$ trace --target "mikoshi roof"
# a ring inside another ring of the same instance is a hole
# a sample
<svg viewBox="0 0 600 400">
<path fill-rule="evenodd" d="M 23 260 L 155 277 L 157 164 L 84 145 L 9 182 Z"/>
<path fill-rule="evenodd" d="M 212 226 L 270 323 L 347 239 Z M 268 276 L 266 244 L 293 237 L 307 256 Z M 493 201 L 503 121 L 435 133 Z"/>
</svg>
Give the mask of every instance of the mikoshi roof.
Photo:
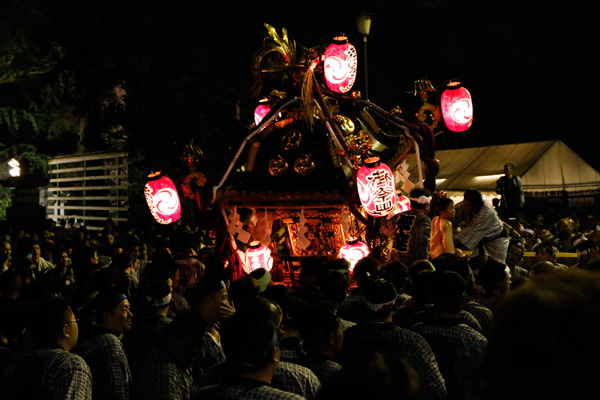
<svg viewBox="0 0 600 400">
<path fill-rule="evenodd" d="M 552 191 L 573 191 L 596 190 L 600 189 L 600 173 L 593 168 L 575 152 L 559 140 L 545 141 L 436 151 L 436 157 L 439 161 L 440 170 L 436 180 L 436 189 L 444 191 L 452 195 L 461 195 L 466 189 L 475 188 L 484 193 L 494 192 L 497 180 L 504 175 L 503 168 L 506 163 L 512 163 L 515 167 L 515 174 L 521 178 L 525 191 L 533 192 Z M 416 175 L 416 158 L 412 154 L 407 160 L 412 178 Z"/>
</svg>

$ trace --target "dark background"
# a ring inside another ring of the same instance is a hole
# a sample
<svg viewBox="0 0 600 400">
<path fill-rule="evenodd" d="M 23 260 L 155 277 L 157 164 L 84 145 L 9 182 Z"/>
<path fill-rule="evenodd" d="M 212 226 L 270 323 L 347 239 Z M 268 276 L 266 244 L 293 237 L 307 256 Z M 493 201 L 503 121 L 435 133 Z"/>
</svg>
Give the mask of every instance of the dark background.
<svg viewBox="0 0 600 400">
<path fill-rule="evenodd" d="M 476 1 L 408 1 L 355 2 L 351 5 L 326 3 L 304 8 L 299 5 L 297 13 L 284 13 L 274 5 L 244 22 L 252 33 L 247 39 L 259 37 L 263 21 L 279 29 L 283 27 L 300 43 L 314 45 L 341 31 L 347 34 L 359 52 L 359 71 L 355 89 L 364 90 L 363 43 L 356 30 L 355 15 L 363 9 L 373 13 L 372 27 L 367 42 L 369 99 L 387 109 L 410 102 L 415 80 L 427 77 L 441 92 L 448 79 L 458 79 L 471 93 L 474 106 L 474 123 L 466 133 L 442 132 L 437 137 L 437 147 L 443 149 L 559 139 L 599 170 L 597 120 L 599 106 L 596 75 L 600 68 L 598 53 L 600 30 L 596 29 L 598 13 L 581 1 L 506 1 L 498 2 Z"/>
<path fill-rule="evenodd" d="M 144 153 L 149 169 L 160 160 L 177 157 L 192 138 L 207 155 L 216 154 L 221 161 L 228 161 L 247 133 L 255 101 L 246 95 L 251 83 L 252 56 L 267 35 L 266 22 L 280 32 L 284 28 L 303 47 L 327 46 L 335 34 L 346 33 L 359 52 L 359 71 L 355 88 L 364 92 L 364 48 L 355 23 L 356 14 L 366 11 L 374 14 L 367 46 L 369 100 L 384 108 L 410 110 L 416 79 L 428 78 L 441 93 L 448 79 L 459 80 L 471 93 L 474 106 L 474 123 L 466 133 L 437 132 L 436 147 L 442 149 L 560 139 L 598 170 L 600 161 L 596 154 L 598 102 L 596 74 L 599 69 L 597 13 L 582 1 L 520 1 L 430 0 L 319 2 L 287 2 L 270 0 L 258 2 L 171 2 L 62 0 L 7 0 L 1 11 L 0 53 L 16 50 L 22 70 L 36 64 L 52 43 L 60 43 L 65 55 L 48 73 L 34 77 L 25 75 L 14 83 L 0 85 L 0 107 L 14 107 L 16 116 L 32 114 L 17 124 L 0 123 L 0 144 L 30 143 L 54 155 L 75 152 L 80 139 L 85 151 L 105 150 L 126 144 L 133 152 Z M 109 95 L 116 83 L 122 83 L 127 91 L 127 106 L 125 110 L 110 102 Z M 78 118 L 85 118 L 85 131 L 80 131 Z M 55 127 L 67 127 L 58 135 Z"/>
</svg>

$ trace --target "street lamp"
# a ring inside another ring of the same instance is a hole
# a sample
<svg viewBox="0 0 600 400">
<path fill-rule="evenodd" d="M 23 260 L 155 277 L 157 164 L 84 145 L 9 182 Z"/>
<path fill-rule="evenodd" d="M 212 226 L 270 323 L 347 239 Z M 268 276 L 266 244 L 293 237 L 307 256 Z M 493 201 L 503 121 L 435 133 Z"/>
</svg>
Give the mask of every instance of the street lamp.
<svg viewBox="0 0 600 400">
<path fill-rule="evenodd" d="M 363 37 L 364 59 L 365 88 L 365 99 L 369 99 L 368 86 L 368 81 L 367 58 L 367 38 L 370 32 L 372 18 L 373 14 L 369 13 L 361 13 L 356 17 L 357 29 L 359 34 Z"/>
<path fill-rule="evenodd" d="M 15 159 L 13 158 L 8 162 L 8 166 L 10 167 L 9 172 L 9 174 L 13 177 L 19 177 L 21 173 L 20 163 Z"/>
</svg>

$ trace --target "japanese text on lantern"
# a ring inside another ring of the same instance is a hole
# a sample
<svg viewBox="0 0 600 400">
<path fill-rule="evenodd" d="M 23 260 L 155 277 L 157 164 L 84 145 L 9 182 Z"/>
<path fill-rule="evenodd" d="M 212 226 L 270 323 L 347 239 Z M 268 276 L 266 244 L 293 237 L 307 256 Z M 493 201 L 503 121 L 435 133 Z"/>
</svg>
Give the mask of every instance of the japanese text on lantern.
<svg viewBox="0 0 600 400">
<path fill-rule="evenodd" d="M 392 173 L 390 169 L 384 167 L 384 164 L 381 164 L 377 167 L 373 168 L 358 181 L 359 192 L 361 201 L 367 213 L 373 216 L 386 216 L 394 209 L 396 201 L 396 193 L 394 181 Z"/>
</svg>

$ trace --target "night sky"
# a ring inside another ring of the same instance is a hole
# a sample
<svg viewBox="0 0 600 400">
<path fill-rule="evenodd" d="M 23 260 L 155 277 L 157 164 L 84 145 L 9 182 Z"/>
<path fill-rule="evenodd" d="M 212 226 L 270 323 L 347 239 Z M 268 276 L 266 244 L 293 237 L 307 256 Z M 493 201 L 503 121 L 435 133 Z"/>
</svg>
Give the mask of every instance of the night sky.
<svg viewBox="0 0 600 400">
<path fill-rule="evenodd" d="M 578 0 L 567 2 L 510 1 L 496 2 L 466 1 L 407 1 L 372 1 L 367 9 L 359 4 L 345 7 L 327 2 L 321 4 L 296 2 L 294 13 L 280 3 L 262 2 L 260 7 L 248 6 L 234 16 L 230 14 L 226 19 L 245 50 L 237 56 L 249 57 L 268 33 L 262 24 L 268 23 L 280 32 L 283 27 L 301 46 L 310 47 L 329 43 L 332 36 L 343 31 L 358 50 L 359 70 L 355 88 L 364 92 L 363 44 L 356 27 L 355 16 L 359 10 L 366 9 L 374 14 L 367 47 L 369 99 L 388 110 L 411 99 L 415 80 L 427 77 L 441 92 L 448 79 L 458 79 L 471 93 L 474 105 L 474 123 L 467 132 L 458 134 L 446 131 L 437 136 L 437 149 L 455 148 L 560 139 L 600 171 L 600 158 L 596 155 L 598 102 L 596 74 L 600 69 L 600 59 L 597 55 L 600 32 L 594 28 L 596 15 Z"/>
<path fill-rule="evenodd" d="M 115 0 L 106 3 L 57 0 L 47 4 L 48 11 L 60 16 L 61 26 L 53 28 L 79 47 L 79 64 L 95 73 L 102 73 L 103 53 L 117 52 L 128 65 L 133 65 L 134 78 L 141 74 L 158 88 L 159 98 L 173 86 L 189 78 L 200 89 L 212 86 L 216 78 L 209 75 L 215 68 L 251 81 L 252 56 L 269 33 L 263 24 L 267 23 L 280 32 L 284 28 L 299 45 L 308 48 L 328 45 L 335 34 L 345 33 L 358 50 L 359 68 L 355 89 L 365 92 L 363 41 L 357 30 L 355 19 L 360 11 L 373 12 L 373 21 L 367 44 L 369 100 L 387 110 L 399 106 L 408 113 L 415 100 L 413 93 L 415 80 L 428 78 L 438 90 L 438 97 L 450 79 L 458 80 L 471 92 L 474 106 L 474 123 L 465 133 L 441 132 L 436 138 L 437 149 L 444 149 L 560 139 L 599 171 L 600 159 L 597 155 L 598 84 L 600 31 L 597 27 L 598 13 L 582 0 L 507 0 L 496 2 L 476 0 L 396 0 L 287 2 L 268 0 L 235 4 L 225 1 L 202 2 L 194 6 L 187 2 L 149 3 L 138 0 L 127 2 Z M 215 116 L 222 106 L 223 115 L 233 115 L 234 98 L 229 104 L 217 104 L 208 112 Z M 185 114 L 178 119 L 192 121 L 184 127 L 189 130 L 199 129 L 201 123 Z M 211 68 L 184 68 L 188 65 L 202 65 L 212 63 Z M 224 92 L 222 96 L 246 96 L 236 92 Z M 215 95 L 206 88 L 207 97 Z M 172 125 L 174 121 L 168 119 L 163 123 Z M 152 125 L 147 130 L 161 130 Z M 193 98 L 183 104 L 194 104 Z"/>
</svg>

